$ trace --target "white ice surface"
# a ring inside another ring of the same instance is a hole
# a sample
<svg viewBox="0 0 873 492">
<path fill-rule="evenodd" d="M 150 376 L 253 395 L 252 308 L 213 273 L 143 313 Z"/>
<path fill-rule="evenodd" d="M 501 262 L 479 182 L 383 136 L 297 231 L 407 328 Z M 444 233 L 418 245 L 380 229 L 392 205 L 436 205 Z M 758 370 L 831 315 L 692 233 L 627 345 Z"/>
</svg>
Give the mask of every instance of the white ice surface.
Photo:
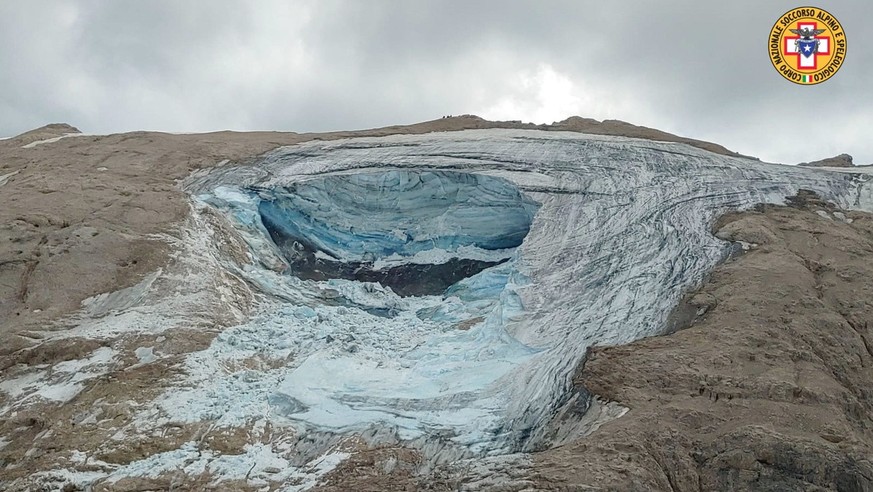
<svg viewBox="0 0 873 492">
<path fill-rule="evenodd" d="M 152 285 L 162 272 L 162 270 L 158 269 L 133 286 L 113 292 L 99 294 L 88 298 L 82 301 L 82 305 L 90 317 L 100 317 L 115 311 L 123 311 L 140 303 L 148 292 Z"/>
<path fill-rule="evenodd" d="M 479 248 L 475 246 L 461 246 L 455 251 L 449 251 L 440 248 L 436 248 L 419 252 L 412 256 L 407 257 L 396 254 L 376 260 L 373 265 L 375 270 L 379 270 L 402 264 L 432 264 L 434 265 L 443 264 L 453 259 L 467 259 L 494 262 L 510 258 L 514 253 L 514 249 L 490 250 Z"/>
<path fill-rule="evenodd" d="M 157 360 L 157 358 L 153 351 L 153 347 L 139 347 L 135 350 L 135 354 L 139 360 L 139 364 L 148 364 Z"/>
<path fill-rule="evenodd" d="M 247 479 L 265 486 L 267 482 L 292 482 L 280 489 L 284 491 L 299 490 L 313 486 L 318 478 L 332 469 L 349 455 L 341 452 L 329 453 L 318 458 L 304 467 L 296 467 L 287 459 L 269 445 L 258 443 L 246 445 L 244 454 L 236 455 L 222 455 L 206 450 L 201 450 L 197 442 L 188 442 L 176 450 L 158 454 L 131 463 L 117 469 L 108 475 L 107 483 L 114 483 L 123 478 L 132 477 L 157 477 L 166 473 L 181 470 L 194 477 L 205 472 L 213 474 L 223 480 L 238 480 Z M 279 469 L 277 473 L 270 473 L 271 469 Z"/>
<path fill-rule="evenodd" d="M 301 466 L 296 466 L 286 457 L 290 450 L 259 443 L 246 445 L 242 454 L 220 454 L 200 448 L 197 442 L 186 442 L 176 450 L 161 453 L 120 466 L 93 459 L 86 460 L 86 453 L 75 451 L 69 460 L 75 464 L 87 466 L 91 471 L 81 471 L 64 468 L 37 473 L 33 478 L 44 480 L 49 483 L 74 485 L 87 490 L 95 483 L 114 484 L 122 479 L 135 477 L 156 478 L 169 473 L 183 472 L 190 476 L 201 476 L 208 473 L 213 479 L 212 484 L 220 489 L 222 480 L 243 480 L 250 486 L 263 487 L 279 484 L 276 490 L 291 492 L 306 490 L 314 486 L 322 476 L 332 470 L 350 454 L 339 451 L 326 453 Z"/>
</svg>

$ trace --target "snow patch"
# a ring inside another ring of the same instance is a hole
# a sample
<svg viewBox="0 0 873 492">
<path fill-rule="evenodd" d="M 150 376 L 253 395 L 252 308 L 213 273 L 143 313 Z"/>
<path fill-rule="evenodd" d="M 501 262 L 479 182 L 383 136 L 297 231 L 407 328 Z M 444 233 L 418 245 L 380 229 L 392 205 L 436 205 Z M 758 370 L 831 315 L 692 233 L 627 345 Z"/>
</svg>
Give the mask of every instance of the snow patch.
<svg viewBox="0 0 873 492">
<path fill-rule="evenodd" d="M 153 347 L 139 347 L 135 350 L 135 354 L 139 361 L 137 365 L 141 365 L 148 364 L 158 359 L 153 352 Z"/>
<path fill-rule="evenodd" d="M 444 264 L 454 259 L 467 259 L 491 262 L 497 262 L 511 258 L 515 252 L 515 248 L 489 250 L 470 245 L 458 247 L 454 252 L 441 248 L 435 248 L 417 252 L 412 256 L 403 256 L 396 253 L 376 260 L 373 264 L 374 270 L 380 270 L 404 264 L 435 265 Z"/>
<path fill-rule="evenodd" d="M 10 173 L 8 173 L 4 175 L 0 175 L 0 186 L 2 186 L 6 184 L 11 177 L 17 175 L 20 171 L 21 170 L 17 170 Z"/>
<path fill-rule="evenodd" d="M 92 317 L 99 317 L 104 316 L 113 311 L 122 311 L 140 303 L 148 292 L 154 282 L 162 274 L 162 268 L 148 275 L 141 281 L 135 285 L 127 288 L 112 292 L 103 293 L 96 296 L 90 297 L 82 301 L 82 305 L 85 309 L 88 315 Z"/>
<path fill-rule="evenodd" d="M 350 456 L 346 452 L 333 452 L 322 455 L 303 466 L 296 466 L 280 451 L 267 444 L 258 443 L 246 445 L 243 454 L 235 455 L 224 455 L 208 450 L 200 449 L 196 442 L 190 441 L 175 450 L 154 455 L 118 468 L 107 475 L 103 474 L 100 478 L 106 477 L 106 483 L 113 484 L 125 478 L 136 477 L 156 478 L 170 472 L 181 471 L 190 476 L 197 476 L 205 473 L 215 475 L 215 484 L 228 480 L 246 480 L 251 486 L 267 486 L 271 484 L 282 484 L 281 491 L 301 491 L 313 487 L 320 477 L 334 469 L 338 464 Z"/>
<path fill-rule="evenodd" d="M 89 358 L 76 360 L 62 361 L 50 367 L 42 366 L 38 369 L 25 372 L 16 377 L 0 382 L 0 390 L 9 395 L 11 402 L 0 410 L 0 415 L 4 415 L 9 411 L 29 403 L 36 399 L 62 404 L 71 400 L 80 393 L 84 386 L 84 382 L 107 373 L 116 353 L 112 348 L 102 347 L 94 351 Z"/>
<path fill-rule="evenodd" d="M 29 390 L 33 388 L 36 383 L 42 380 L 46 373 L 46 371 L 36 371 L 32 372 L 26 373 L 14 378 L 3 380 L 5 381 L 0 382 L 0 390 L 6 393 L 11 399 L 16 399 Z"/>
<path fill-rule="evenodd" d="M 832 214 L 838 219 L 846 223 L 851 224 L 853 221 L 853 219 L 849 218 L 842 212 L 837 211 Z"/>
<path fill-rule="evenodd" d="M 60 136 L 42 140 L 35 141 L 27 144 L 21 147 L 26 149 L 33 148 L 37 146 L 52 143 L 54 143 L 66 138 L 73 137 L 86 136 L 81 133 L 67 133 Z"/>
<path fill-rule="evenodd" d="M 88 486 L 105 477 L 107 473 L 98 471 L 80 471 L 64 468 L 35 473 L 31 478 L 56 488 L 48 489 L 43 490 L 63 490 L 62 485 L 68 484 L 81 490 L 89 490 Z"/>
</svg>

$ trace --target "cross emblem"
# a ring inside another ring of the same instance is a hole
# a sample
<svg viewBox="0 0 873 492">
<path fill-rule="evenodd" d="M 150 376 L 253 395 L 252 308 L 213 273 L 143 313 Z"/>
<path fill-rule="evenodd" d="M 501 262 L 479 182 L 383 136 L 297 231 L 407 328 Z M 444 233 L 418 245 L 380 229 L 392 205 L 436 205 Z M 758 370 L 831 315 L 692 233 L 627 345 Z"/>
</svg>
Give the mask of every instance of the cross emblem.
<svg viewBox="0 0 873 492">
<path fill-rule="evenodd" d="M 816 35 L 811 37 L 818 43 L 802 42 L 801 36 L 788 36 L 784 37 L 784 51 L 786 55 L 795 55 L 797 58 L 797 67 L 801 70 L 818 70 L 818 55 L 830 55 L 831 37 L 827 36 Z M 811 32 L 817 29 L 817 22 L 797 22 L 797 30 L 800 31 L 806 29 Z"/>
</svg>

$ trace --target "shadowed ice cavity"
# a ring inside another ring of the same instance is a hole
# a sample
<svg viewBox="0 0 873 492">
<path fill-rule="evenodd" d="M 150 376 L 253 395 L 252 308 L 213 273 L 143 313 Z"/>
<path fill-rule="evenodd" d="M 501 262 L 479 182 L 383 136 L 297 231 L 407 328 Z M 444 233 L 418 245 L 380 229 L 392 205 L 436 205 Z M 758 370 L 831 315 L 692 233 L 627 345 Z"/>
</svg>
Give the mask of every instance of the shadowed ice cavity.
<svg viewBox="0 0 873 492">
<path fill-rule="evenodd" d="M 258 212 L 267 231 L 289 265 L 288 272 L 302 279 L 321 280 L 336 278 L 379 283 L 401 295 L 437 295 L 460 280 L 506 260 L 529 232 L 536 205 L 505 180 L 465 173 L 389 171 L 383 172 L 333 176 L 261 191 Z"/>
</svg>

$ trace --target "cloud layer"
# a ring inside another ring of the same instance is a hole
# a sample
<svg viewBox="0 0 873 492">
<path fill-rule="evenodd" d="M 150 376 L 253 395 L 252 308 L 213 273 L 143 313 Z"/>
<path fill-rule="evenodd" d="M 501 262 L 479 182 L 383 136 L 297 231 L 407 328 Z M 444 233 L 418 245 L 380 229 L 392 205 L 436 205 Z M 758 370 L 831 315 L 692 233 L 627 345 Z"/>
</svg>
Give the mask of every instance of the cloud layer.
<svg viewBox="0 0 873 492">
<path fill-rule="evenodd" d="M 599 119 L 614 118 L 716 142 L 740 152 L 779 162 L 813 160 L 843 152 L 854 154 L 857 163 L 873 163 L 873 44 L 864 38 L 873 19 L 867 0 L 833 0 L 825 7 L 842 21 L 849 43 L 847 62 L 836 77 L 818 86 L 796 86 L 780 78 L 767 58 L 767 35 L 776 18 L 798 4 L 781 0 L 717 2 L 666 0 L 656 2 L 548 1 L 443 1 L 419 2 L 314 0 L 293 2 L 275 0 L 188 2 L 170 1 L 31 1 L 0 3 L 0 135 L 10 135 L 50 122 L 65 121 L 93 134 L 144 129 L 165 131 L 258 130 L 325 131 L 417 122 L 449 114 L 475 113 L 487 118 L 550 122 L 575 114 Z"/>
</svg>

